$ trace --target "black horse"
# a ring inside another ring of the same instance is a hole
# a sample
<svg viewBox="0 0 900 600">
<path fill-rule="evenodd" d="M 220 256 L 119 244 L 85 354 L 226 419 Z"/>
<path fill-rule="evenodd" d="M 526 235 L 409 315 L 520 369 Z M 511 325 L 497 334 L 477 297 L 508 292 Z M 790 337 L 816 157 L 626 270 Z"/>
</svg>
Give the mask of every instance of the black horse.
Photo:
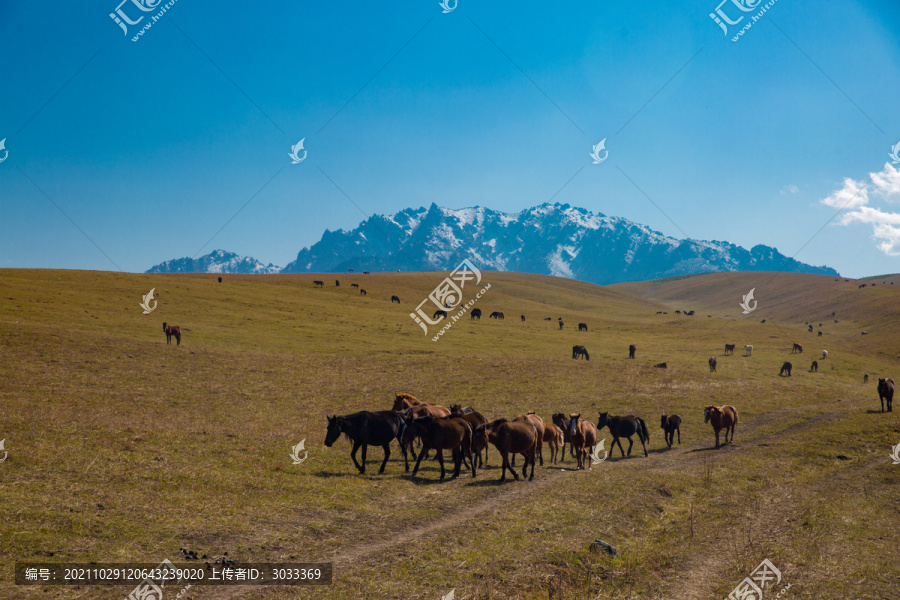
<svg viewBox="0 0 900 600">
<path fill-rule="evenodd" d="M 438 319 L 439 315 L 441 318 L 447 318 L 447 312 L 439 309 L 439 310 L 435 311 L 432 318 L 434 319 Z"/>
<path fill-rule="evenodd" d="M 612 452 L 617 442 L 623 457 L 626 455 L 619 438 L 624 437 L 628 438 L 629 444 L 628 456 L 630 456 L 633 444 L 631 437 L 637 433 L 645 452 L 645 457 L 648 456 L 645 442 L 649 442 L 649 435 L 647 427 L 645 423 L 641 418 L 632 415 L 626 416 L 610 416 L 608 412 L 602 412 L 599 416 L 597 427 L 598 432 L 604 427 L 608 427 L 610 432 L 613 436 L 610 452 Z"/>
<path fill-rule="evenodd" d="M 892 413 L 892 401 L 894 393 L 894 383 L 892 379 L 887 378 L 879 378 L 878 389 L 879 395 L 881 402 L 881 411 L 884 412 L 885 406 L 885 399 L 887 402 L 887 411 Z"/>
<path fill-rule="evenodd" d="M 579 323 L 578 325 L 579 331 L 588 331 L 588 327 L 586 323 Z"/>
<path fill-rule="evenodd" d="M 629 359 L 633 359 L 635 358 L 636 346 L 632 343 L 629 347 Z"/>
<path fill-rule="evenodd" d="M 681 417 L 677 415 L 661 415 L 661 427 L 664 431 L 665 439 L 669 448 L 671 448 L 674 441 L 676 430 L 678 434 L 678 442 L 680 445 L 680 425 L 682 421 Z"/>
<path fill-rule="evenodd" d="M 476 308 L 471 311 L 470 315 L 470 319 L 476 319 L 476 318 L 480 320 L 482 313 L 481 309 Z"/>
<path fill-rule="evenodd" d="M 588 352 L 585 347 L 586 346 L 580 345 L 575 345 L 572 349 L 572 358 L 576 359 L 580 356 L 584 356 L 585 360 L 589 360 L 589 356 Z"/>
<path fill-rule="evenodd" d="M 780 376 L 784 376 L 786 372 L 786 376 L 791 377 L 792 363 L 785 361 L 782 366 L 779 374 Z"/>
<path fill-rule="evenodd" d="M 379 470 L 379 474 L 383 473 L 387 462 L 390 456 L 390 444 L 393 439 L 397 438 L 400 431 L 401 420 L 399 415 L 393 411 L 361 411 L 347 415 L 328 417 L 328 421 L 325 445 L 330 448 L 342 433 L 347 435 L 352 442 L 351 458 L 360 473 L 365 473 L 365 464 L 368 445 L 381 446 L 384 451 L 384 459 Z M 362 445 L 362 464 L 357 462 L 356 452 Z M 401 444 L 407 471 L 409 470 L 405 446 Z"/>
</svg>

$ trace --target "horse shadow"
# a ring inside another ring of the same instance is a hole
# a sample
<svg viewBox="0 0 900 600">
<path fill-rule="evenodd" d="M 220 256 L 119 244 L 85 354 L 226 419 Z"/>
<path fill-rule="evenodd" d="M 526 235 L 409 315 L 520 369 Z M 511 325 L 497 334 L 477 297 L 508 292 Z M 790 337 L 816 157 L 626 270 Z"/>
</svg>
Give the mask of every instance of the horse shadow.
<svg viewBox="0 0 900 600">
<path fill-rule="evenodd" d="M 688 451 L 692 453 L 697 452 L 711 451 L 722 449 L 733 444 L 729 441 L 718 446 L 713 445 L 713 446 L 698 448 Z"/>
<path fill-rule="evenodd" d="M 865 414 L 890 414 L 886 411 L 884 411 L 884 412 L 879 409 L 867 409 Z"/>
</svg>

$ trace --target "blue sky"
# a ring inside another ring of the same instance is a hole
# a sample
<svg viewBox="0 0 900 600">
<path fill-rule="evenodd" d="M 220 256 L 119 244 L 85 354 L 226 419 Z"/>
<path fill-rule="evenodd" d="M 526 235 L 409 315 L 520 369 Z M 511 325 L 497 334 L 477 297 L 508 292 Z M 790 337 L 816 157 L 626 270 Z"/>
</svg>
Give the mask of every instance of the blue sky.
<svg viewBox="0 0 900 600">
<path fill-rule="evenodd" d="M 137 23 L 124 32 L 110 17 L 121 0 L 80 3 L 0 3 L 0 136 L 9 154 L 0 165 L 0 266 L 142 271 L 170 257 L 197 256 L 222 248 L 284 266 L 328 229 L 354 228 L 364 217 L 434 203 L 451 208 L 479 205 L 512 213 L 551 200 L 641 222 L 667 235 L 776 246 L 783 254 L 854 277 L 900 271 L 899 177 L 888 154 L 900 139 L 900 4 L 893 0 L 779 0 L 735 42 L 731 38 L 766 3 L 742 0 L 755 9 L 745 13 L 729 0 L 720 9 L 732 20 L 745 16 L 725 34 L 710 17 L 718 1 L 656 2 L 479 3 L 463 0 L 446 15 L 436 0 L 411 3 L 177 1 L 134 43 L 131 37 L 163 7 L 144 13 L 129 0 L 120 9 Z M 609 158 L 596 166 L 588 156 L 592 146 L 605 137 Z M 303 137 L 307 159 L 294 166 L 287 153 Z"/>
</svg>

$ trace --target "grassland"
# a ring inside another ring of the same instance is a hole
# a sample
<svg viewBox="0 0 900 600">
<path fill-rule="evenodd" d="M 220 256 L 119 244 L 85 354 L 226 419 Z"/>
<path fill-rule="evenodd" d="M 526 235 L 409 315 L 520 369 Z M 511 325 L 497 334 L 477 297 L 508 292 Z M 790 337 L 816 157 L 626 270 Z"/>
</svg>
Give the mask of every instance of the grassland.
<svg viewBox="0 0 900 600">
<path fill-rule="evenodd" d="M 193 587 L 183 599 L 438 598 L 455 588 L 457 598 L 537 598 L 692 599 L 723 598 L 766 557 L 780 568 L 791 598 L 883 600 L 900 598 L 900 469 L 887 455 L 900 440 L 900 412 L 880 414 L 875 378 L 899 375 L 900 285 L 858 288 L 858 282 L 808 275 L 737 273 L 601 287 L 565 279 L 508 273 L 483 273 L 491 288 L 477 304 L 486 314 L 481 321 L 460 320 L 436 343 L 407 314 L 441 281 L 440 273 L 241 276 L 123 274 L 42 270 L 0 270 L 0 397 L 4 407 L 0 430 L 10 457 L 0 465 L 0 598 L 124 598 L 130 587 L 16 587 L 11 580 L 15 561 L 150 562 L 179 558 L 181 547 L 249 562 L 334 561 L 335 582 L 327 588 Z M 397 448 L 383 475 L 376 475 L 381 449 L 370 449 L 367 474 L 356 474 L 346 441 L 324 448 L 325 415 L 388 407 L 396 392 L 411 392 L 423 400 L 472 405 L 491 417 L 578 411 L 595 421 L 598 410 L 643 416 L 651 428 L 650 455 L 615 456 L 585 472 L 573 472 L 573 459 L 536 469 L 535 481 L 499 484 L 497 453 L 477 476 L 438 483 L 437 463 L 426 463 L 415 480 L 405 475 Z M 731 403 L 741 412 L 734 443 L 714 450 L 712 430 L 701 422 L 704 405 Z M 666 450 L 658 424 L 661 412 L 683 416 L 682 444 Z M 162 321 L 183 327 L 183 344 L 166 346 Z M 744 316 L 736 303 L 754 286 L 758 310 Z M 617 547 L 617 559 L 588 551 L 596 537 Z M 310 458 L 293 466 L 287 453 L 303 438 Z M 155 287 L 158 309 L 144 316 L 137 302 Z M 591 362 L 570 360 L 576 342 L 588 346 Z M 792 378 L 776 376 L 784 359 L 795 363 Z M 735 356 L 721 356 L 725 341 L 739 345 Z M 805 345 L 804 355 L 789 355 L 793 341 Z M 637 360 L 626 359 L 629 342 L 638 346 Z M 493 309 L 506 313 L 504 322 L 486 318 Z M 369 292 L 362 298 L 348 286 L 354 281 Z M 706 367 L 709 356 L 718 356 L 717 374 Z M 696 310 L 696 316 L 676 315 L 675 309 Z M 819 358 L 819 373 L 806 371 Z M 755 346 L 749 358 L 739 348 Z"/>
</svg>

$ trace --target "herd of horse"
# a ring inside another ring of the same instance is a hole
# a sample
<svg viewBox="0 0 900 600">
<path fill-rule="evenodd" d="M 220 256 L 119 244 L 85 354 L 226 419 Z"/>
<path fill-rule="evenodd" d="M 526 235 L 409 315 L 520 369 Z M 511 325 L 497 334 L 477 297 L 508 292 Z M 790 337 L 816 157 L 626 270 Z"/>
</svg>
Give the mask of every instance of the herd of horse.
<svg viewBox="0 0 900 600">
<path fill-rule="evenodd" d="M 405 473 L 410 471 L 410 457 L 415 461 L 411 476 L 416 476 L 423 460 L 433 449 L 440 466 L 440 479 L 447 477 L 443 451 L 449 450 L 453 459 L 452 477 L 458 477 L 464 464 L 475 478 L 478 470 L 488 463 L 488 446 L 493 445 L 501 457 L 501 481 L 505 481 L 507 471 L 518 481 L 514 456 L 523 456 L 522 477 L 533 481 L 536 462 L 544 466 L 543 445 L 549 446 L 551 465 L 564 460 L 566 444 L 579 469 L 591 469 L 593 451 L 598 442 L 599 431 L 606 427 L 613 437 L 610 453 L 618 446 L 623 458 L 631 455 L 635 435 L 641 444 L 646 458 L 650 437 L 648 428 L 643 418 L 632 415 L 618 416 L 600 412 L 596 426 L 579 413 L 555 413 L 546 422 L 533 411 L 521 414 L 512 419 L 500 418 L 490 421 L 475 409 L 458 405 L 445 406 L 420 400 L 409 394 L 396 394 L 391 410 L 359 411 L 351 414 L 328 416 L 325 445 L 330 448 L 342 434 L 352 443 L 350 454 L 352 462 L 361 474 L 365 473 L 368 446 L 381 446 L 385 455 L 378 472 L 383 473 L 391 454 L 391 444 L 396 440 L 404 460 Z M 733 439 L 738 412 L 732 405 L 709 406 L 704 409 L 704 422 L 713 425 L 717 448 L 720 444 L 720 431 L 725 429 L 725 443 Z M 677 415 L 661 415 L 661 424 L 668 447 L 672 448 L 676 433 L 679 445 L 682 419 Z M 623 448 L 621 438 L 627 439 L 629 444 L 627 451 Z M 361 462 L 355 457 L 361 448 Z"/>
</svg>

